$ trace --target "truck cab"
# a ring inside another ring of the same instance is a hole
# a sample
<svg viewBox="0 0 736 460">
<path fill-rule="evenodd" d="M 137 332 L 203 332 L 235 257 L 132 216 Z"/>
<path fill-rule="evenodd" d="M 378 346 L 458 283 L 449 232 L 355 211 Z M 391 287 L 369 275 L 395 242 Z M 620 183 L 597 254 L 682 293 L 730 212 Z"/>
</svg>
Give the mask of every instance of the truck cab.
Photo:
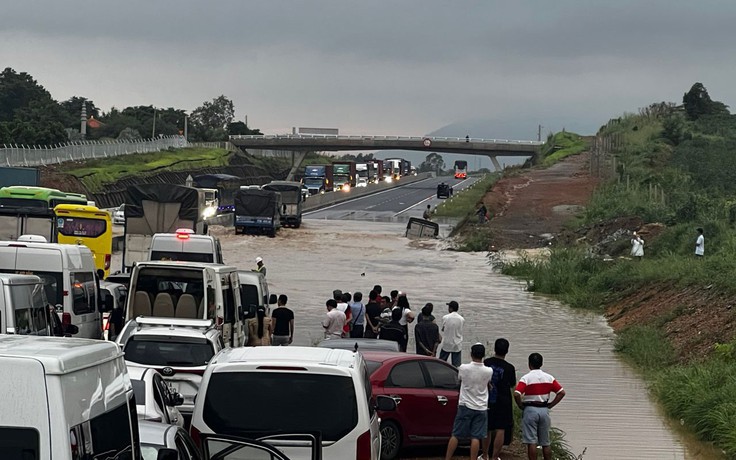
<svg viewBox="0 0 736 460">
<path fill-rule="evenodd" d="M 213 320 L 217 328 L 221 330 L 224 343 L 228 346 L 243 346 L 247 339 L 243 321 L 244 315 L 240 294 L 240 285 L 238 271 L 235 267 L 210 263 L 162 261 L 147 261 L 136 264 L 132 271 L 126 304 L 126 321 L 134 320 L 139 317 L 173 318 Z"/>
</svg>

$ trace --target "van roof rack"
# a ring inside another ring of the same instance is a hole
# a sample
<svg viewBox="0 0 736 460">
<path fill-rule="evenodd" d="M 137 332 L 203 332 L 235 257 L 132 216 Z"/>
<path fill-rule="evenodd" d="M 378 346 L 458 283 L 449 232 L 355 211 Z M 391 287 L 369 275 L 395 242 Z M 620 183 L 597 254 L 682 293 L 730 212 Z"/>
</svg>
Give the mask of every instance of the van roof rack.
<svg viewBox="0 0 736 460">
<path fill-rule="evenodd" d="M 211 328 L 215 325 L 211 319 L 193 319 L 181 318 L 159 317 L 148 317 L 140 316 L 134 319 L 138 326 L 152 326 L 163 327 L 168 326 L 172 328 L 177 327 L 186 327 L 198 329 L 207 329 Z"/>
</svg>

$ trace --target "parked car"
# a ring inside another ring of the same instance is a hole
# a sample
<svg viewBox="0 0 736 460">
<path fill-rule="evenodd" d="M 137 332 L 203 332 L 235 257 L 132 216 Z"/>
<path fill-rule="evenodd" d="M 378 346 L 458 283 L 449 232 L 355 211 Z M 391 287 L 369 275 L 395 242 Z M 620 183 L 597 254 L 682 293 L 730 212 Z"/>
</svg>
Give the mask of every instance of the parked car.
<svg viewBox="0 0 736 460">
<path fill-rule="evenodd" d="M 400 351 L 398 343 L 394 341 L 369 338 L 356 338 L 354 339 L 348 338 L 342 339 L 326 339 L 320 342 L 317 346 L 323 348 L 329 348 L 363 352 L 364 351 Z"/>
<path fill-rule="evenodd" d="M 225 347 L 219 331 L 210 320 L 171 318 L 139 318 L 128 322 L 118 338 L 117 342 L 125 353 L 126 364 L 133 363 L 157 370 L 170 385 L 175 390 L 183 396 L 183 403 L 179 409 L 185 419 L 189 418 L 194 408 L 194 400 L 199 390 L 205 368 L 212 357 Z"/>
<path fill-rule="evenodd" d="M 260 441 L 212 435 L 203 437 L 204 443 L 204 454 L 196 447 L 188 433 L 180 427 L 153 422 L 139 421 L 138 426 L 142 458 L 144 460 L 184 460 L 237 459 L 249 459 L 253 458 L 275 460 L 291 460 L 274 448 Z M 311 460 L 318 460 L 320 456 L 314 455 Z"/>
<path fill-rule="evenodd" d="M 125 217 L 124 210 L 125 204 L 123 204 L 117 208 L 113 211 L 113 224 L 116 225 L 124 225 L 125 223 Z"/>
<path fill-rule="evenodd" d="M 184 426 L 184 419 L 176 407 L 184 402 L 181 395 L 170 387 L 156 370 L 127 363 L 127 369 L 132 383 L 135 396 L 138 419 L 162 423 L 168 425 Z"/>
<path fill-rule="evenodd" d="M 379 411 L 381 438 L 381 459 L 386 460 L 397 458 L 401 448 L 408 446 L 425 445 L 446 445 L 451 434 L 458 403 L 459 393 L 458 371 L 455 367 L 436 358 L 412 354 L 389 352 L 367 351 L 361 353 L 365 360 L 369 372 L 373 396 L 390 396 L 398 404 L 394 411 Z"/>
<path fill-rule="evenodd" d="M 190 432 L 196 443 L 203 434 L 244 435 L 258 439 L 277 433 L 318 433 L 321 437 L 322 456 L 323 460 L 377 460 L 380 455 L 379 423 L 376 408 L 371 397 L 367 371 L 361 354 L 343 350 L 293 346 L 289 347 L 260 347 L 232 348 L 222 351 L 211 361 L 204 374 L 200 391 L 196 401 Z M 271 439 L 269 443 L 293 459 L 309 459 L 314 452 L 290 439 Z M 377 397 L 375 402 L 385 414 L 395 407 L 394 401 L 385 397 Z"/>
</svg>

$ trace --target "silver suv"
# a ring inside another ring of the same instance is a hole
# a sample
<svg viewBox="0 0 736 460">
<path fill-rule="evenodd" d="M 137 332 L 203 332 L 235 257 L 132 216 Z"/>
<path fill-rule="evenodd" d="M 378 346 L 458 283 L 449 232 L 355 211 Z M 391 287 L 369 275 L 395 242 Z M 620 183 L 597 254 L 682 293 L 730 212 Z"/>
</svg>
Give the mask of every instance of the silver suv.
<svg viewBox="0 0 736 460">
<path fill-rule="evenodd" d="M 221 335 L 211 320 L 172 318 L 149 318 L 139 317 L 127 323 L 118 338 L 118 343 L 125 354 L 125 361 L 157 370 L 171 386 L 176 391 L 183 396 L 183 404 L 178 408 L 186 420 L 190 418 L 194 406 L 194 399 L 199 389 L 203 374 L 209 362 L 224 346 Z"/>
</svg>

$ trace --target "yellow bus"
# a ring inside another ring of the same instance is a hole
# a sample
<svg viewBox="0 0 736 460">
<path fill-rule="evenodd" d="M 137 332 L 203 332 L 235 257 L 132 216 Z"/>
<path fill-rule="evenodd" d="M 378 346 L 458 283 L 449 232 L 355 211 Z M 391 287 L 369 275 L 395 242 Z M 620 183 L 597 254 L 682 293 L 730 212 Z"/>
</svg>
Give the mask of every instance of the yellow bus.
<svg viewBox="0 0 736 460">
<path fill-rule="evenodd" d="M 67 244 L 79 244 L 87 246 L 92 252 L 94 256 L 96 269 L 104 270 L 105 277 L 109 276 L 111 261 L 113 233 L 111 218 L 109 213 L 94 206 L 66 204 L 62 204 L 55 207 L 57 239 L 58 243 Z"/>
</svg>

